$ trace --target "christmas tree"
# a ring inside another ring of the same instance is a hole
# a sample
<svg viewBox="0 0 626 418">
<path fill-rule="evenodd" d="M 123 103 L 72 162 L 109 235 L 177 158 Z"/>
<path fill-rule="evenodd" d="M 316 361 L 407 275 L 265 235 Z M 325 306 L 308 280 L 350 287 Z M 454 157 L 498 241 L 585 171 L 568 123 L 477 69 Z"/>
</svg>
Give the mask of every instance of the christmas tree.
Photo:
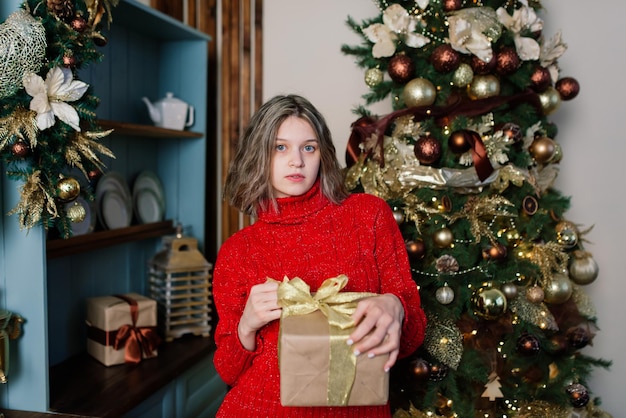
<svg viewBox="0 0 626 418">
<path fill-rule="evenodd" d="M 381 196 L 390 204 L 405 239 L 413 273 L 429 321 L 423 346 L 392 369 L 390 396 L 395 417 L 610 417 L 586 383 L 595 367 L 609 367 L 611 362 L 584 354 L 584 348 L 591 344 L 598 327 L 593 304 L 583 288 L 598 279 L 599 267 L 585 246 L 585 234 L 590 228 L 567 218 L 570 200 L 553 187 L 562 157 L 557 128 L 548 117 L 578 95 L 580 86 L 575 78 L 561 76 L 558 60 L 567 49 L 559 32 L 550 37 L 543 33 L 542 6 L 539 0 L 423 0 L 392 2 L 377 1 L 380 14 L 360 23 L 349 17 L 347 24 L 363 39 L 358 46 L 343 45 L 342 53 L 354 56 L 359 67 L 363 68 L 369 90 L 358 108 L 346 154 L 348 188 Z M 366 105 L 391 99 L 392 112 L 384 116 L 372 115 Z"/>
</svg>

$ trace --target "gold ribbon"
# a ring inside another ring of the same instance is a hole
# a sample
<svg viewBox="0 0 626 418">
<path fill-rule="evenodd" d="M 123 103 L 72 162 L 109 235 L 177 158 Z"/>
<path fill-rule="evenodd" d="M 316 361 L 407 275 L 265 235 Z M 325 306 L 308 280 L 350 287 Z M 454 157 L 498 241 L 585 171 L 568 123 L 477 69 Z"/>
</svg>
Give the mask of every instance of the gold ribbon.
<svg viewBox="0 0 626 418">
<path fill-rule="evenodd" d="M 356 374 L 356 357 L 351 348 L 346 342 L 352 328 L 355 324 L 351 317 L 359 300 L 366 297 L 375 296 L 375 293 L 359 292 L 340 292 L 348 282 L 348 277 L 344 275 L 326 279 L 316 293 L 312 295 L 308 284 L 298 277 L 289 280 L 286 276 L 279 284 L 278 291 L 278 303 L 282 308 L 281 318 L 297 315 L 305 315 L 319 310 L 328 318 L 330 341 L 330 351 L 327 396 L 328 405 L 347 405 Z"/>
</svg>

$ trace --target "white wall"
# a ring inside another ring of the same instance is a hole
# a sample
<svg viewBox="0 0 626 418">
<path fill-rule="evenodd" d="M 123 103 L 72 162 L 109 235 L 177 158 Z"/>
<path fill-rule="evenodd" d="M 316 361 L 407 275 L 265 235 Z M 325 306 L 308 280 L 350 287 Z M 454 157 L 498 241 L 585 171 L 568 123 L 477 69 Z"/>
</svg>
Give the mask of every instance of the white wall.
<svg viewBox="0 0 626 418">
<path fill-rule="evenodd" d="M 557 187 L 572 198 L 572 206 L 567 215 L 569 219 L 586 227 L 596 225 L 586 237 L 590 242 L 585 248 L 592 252 L 600 266 L 600 278 L 586 288 L 596 305 L 601 330 L 595 338 L 593 347 L 585 349 L 587 354 L 613 360 L 614 364 L 609 372 L 597 371 L 590 385 L 595 394 L 603 397 L 603 408 L 616 417 L 620 416 L 623 403 L 622 383 L 626 374 L 626 337 L 623 331 L 623 315 L 626 298 L 626 281 L 622 276 L 626 259 L 622 239 L 626 240 L 626 197 L 622 195 L 623 186 L 619 181 L 621 164 L 626 153 L 626 132 L 621 131 L 626 89 L 626 51 L 619 30 L 624 27 L 623 18 L 626 14 L 626 2 L 603 0 L 585 3 L 568 0 L 547 0 L 543 2 L 546 12 L 541 15 L 545 23 L 544 33 L 550 37 L 560 28 L 563 32 L 563 40 L 570 46 L 560 61 L 563 76 L 574 76 L 581 84 L 581 92 L 574 101 L 564 102 L 552 118 L 559 128 L 557 139 L 564 150 Z M 341 44 L 355 45 L 361 41 L 344 23 L 348 14 L 358 20 L 376 16 L 379 12 L 372 1 L 360 0 L 264 0 L 264 79 L 263 92 L 266 99 L 276 94 L 293 92 L 306 96 L 325 114 L 334 136 L 338 155 L 342 163 L 351 123 L 356 119 L 351 111 L 355 105 L 363 103 L 360 97 L 368 90 L 363 80 L 363 70 L 357 67 L 352 58 L 341 53 Z M 374 113 L 385 114 L 391 109 L 388 102 L 371 107 Z"/>
</svg>

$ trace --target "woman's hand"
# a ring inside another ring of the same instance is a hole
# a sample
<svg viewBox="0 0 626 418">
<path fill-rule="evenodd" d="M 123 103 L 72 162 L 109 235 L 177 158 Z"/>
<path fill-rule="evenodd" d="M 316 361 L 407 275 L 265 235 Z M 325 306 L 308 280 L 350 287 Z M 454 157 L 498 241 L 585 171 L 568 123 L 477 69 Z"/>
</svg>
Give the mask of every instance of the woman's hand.
<svg viewBox="0 0 626 418">
<path fill-rule="evenodd" d="M 348 343 L 354 345 L 354 352 L 358 355 L 365 352 L 369 357 L 389 353 L 389 358 L 384 367 L 387 372 L 395 363 L 399 353 L 401 332 L 404 315 L 404 308 L 398 297 L 392 294 L 385 294 L 360 300 L 352 317 L 357 325 L 355 330 L 350 335 Z"/>
<path fill-rule="evenodd" d="M 268 282 L 256 285 L 251 288 L 244 310 L 239 322 L 238 329 L 238 335 L 242 346 L 249 351 L 253 351 L 256 347 L 256 332 L 268 323 L 281 317 L 281 309 L 277 303 L 277 296 L 278 282 L 272 281 Z"/>
</svg>

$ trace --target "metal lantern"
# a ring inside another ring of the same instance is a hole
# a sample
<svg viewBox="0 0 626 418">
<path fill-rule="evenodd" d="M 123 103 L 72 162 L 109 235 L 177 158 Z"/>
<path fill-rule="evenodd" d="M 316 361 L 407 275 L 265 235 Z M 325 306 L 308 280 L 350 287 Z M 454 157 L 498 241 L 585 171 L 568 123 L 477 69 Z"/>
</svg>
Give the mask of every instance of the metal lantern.
<svg viewBox="0 0 626 418">
<path fill-rule="evenodd" d="M 159 326 L 166 341 L 169 342 L 186 334 L 201 335 L 208 338 L 211 328 L 211 271 L 213 266 L 203 256 L 198 249 L 196 239 L 188 237 L 183 237 L 180 233 L 175 236 L 165 237 L 163 241 L 164 246 L 163 250 L 157 253 L 149 263 L 149 283 L 151 297 L 157 301 L 157 307 L 159 318 Z"/>
</svg>

